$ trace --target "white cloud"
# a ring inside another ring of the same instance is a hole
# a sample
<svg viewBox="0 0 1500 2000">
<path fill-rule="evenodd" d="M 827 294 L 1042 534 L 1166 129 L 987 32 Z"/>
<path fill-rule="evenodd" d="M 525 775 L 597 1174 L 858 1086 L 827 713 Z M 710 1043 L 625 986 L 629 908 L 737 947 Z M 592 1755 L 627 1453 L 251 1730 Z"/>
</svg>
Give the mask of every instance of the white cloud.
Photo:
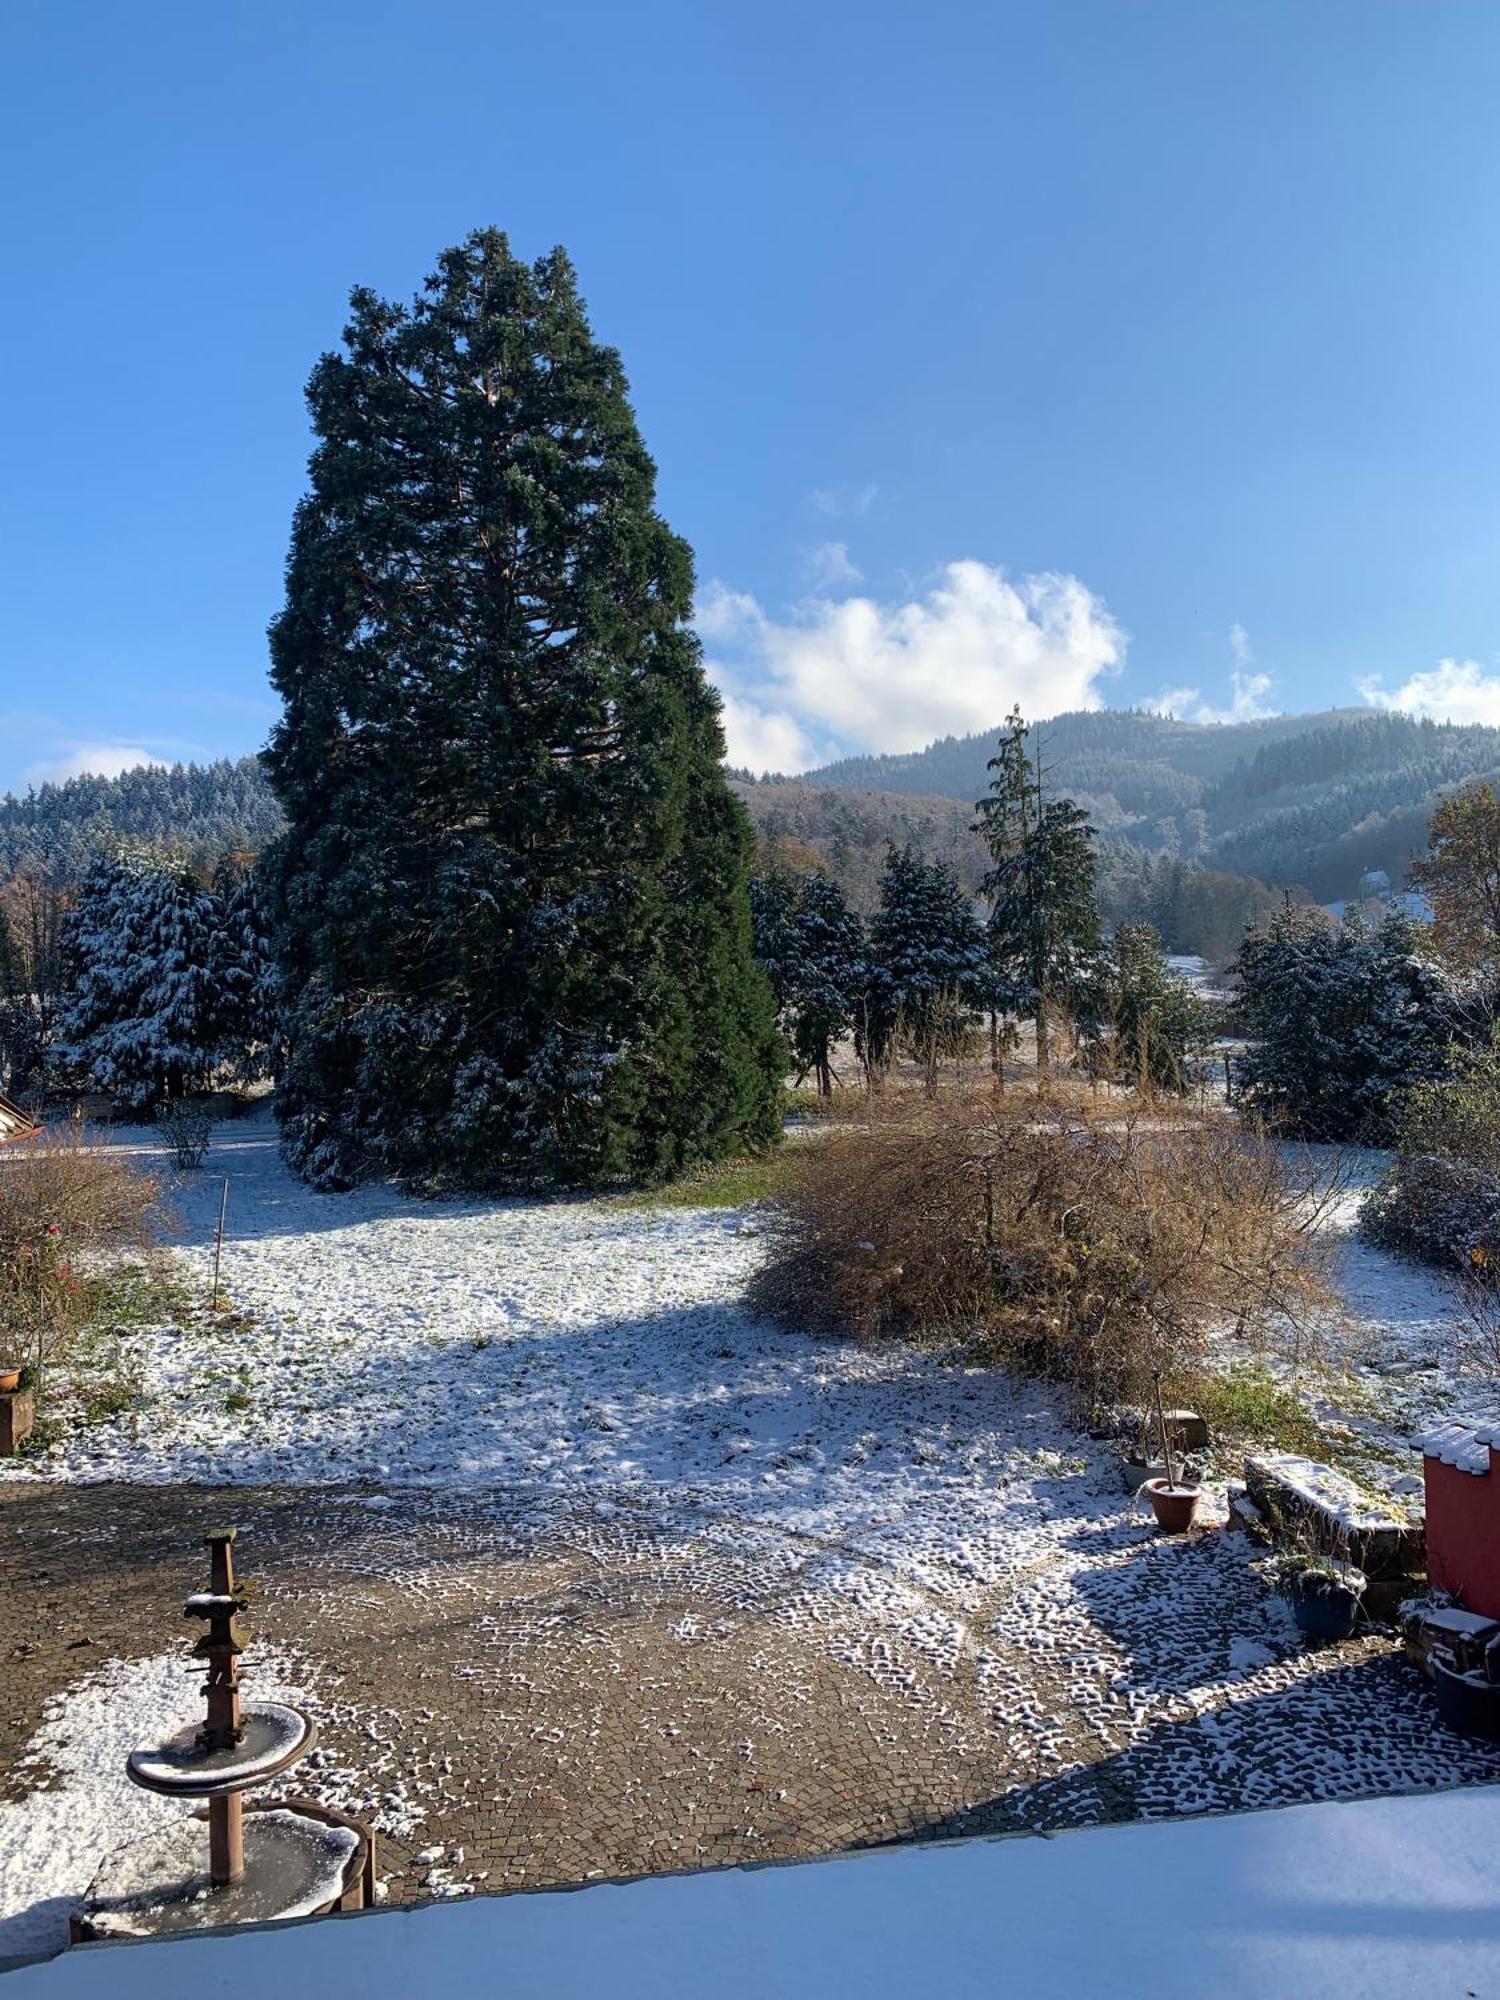
<svg viewBox="0 0 1500 2000">
<path fill-rule="evenodd" d="M 948 564 L 926 595 L 890 605 L 866 596 L 814 597 L 784 622 L 768 617 L 752 597 L 711 585 L 698 609 L 699 630 L 730 656 L 710 659 L 708 669 L 729 702 L 755 711 L 762 750 L 774 740 L 789 750 L 793 728 L 800 733 L 799 761 L 778 768 L 804 768 L 820 755 L 851 746 L 892 753 L 919 748 L 945 733 L 965 734 L 995 727 L 1015 702 L 1032 717 L 1101 706 L 1098 680 L 1121 666 L 1125 638 L 1101 602 L 1075 577 L 1050 573 L 1009 581 L 1001 569 L 969 559 Z"/>
<path fill-rule="evenodd" d="M 1146 705 L 1159 713 L 1174 715 L 1180 719 L 1205 724 L 1229 724 L 1262 720 L 1280 712 L 1266 699 L 1275 683 L 1271 674 L 1234 671 L 1230 677 L 1230 700 L 1227 706 L 1217 706 L 1203 698 L 1198 687 L 1187 687 L 1165 690 Z"/>
<path fill-rule="evenodd" d="M 1225 707 L 1204 699 L 1198 687 L 1167 688 L 1145 705 L 1157 712 L 1201 724 L 1230 724 L 1263 720 L 1279 712 L 1267 699 L 1275 683 L 1270 673 L 1250 671 L 1253 653 L 1249 632 L 1237 621 L 1230 626 L 1227 637 L 1234 668 L 1230 676 L 1230 701 Z"/>
<path fill-rule="evenodd" d="M 764 621 L 760 606 L 751 594 L 733 591 L 718 581 L 710 581 L 694 603 L 693 622 L 700 637 L 709 643 L 740 644 L 759 630 Z"/>
<path fill-rule="evenodd" d="M 142 766 L 162 766 L 165 761 L 140 745 L 118 744 L 79 744 L 52 758 L 34 764 L 27 769 L 24 780 L 29 784 L 61 783 L 75 777 L 90 775 L 111 778 L 119 776 L 122 772 Z"/>
<path fill-rule="evenodd" d="M 795 717 L 721 690 L 722 716 L 728 764 L 749 770 L 757 774 L 803 771 L 824 759 Z"/>
<path fill-rule="evenodd" d="M 1487 674 L 1478 661 L 1444 658 L 1431 669 L 1414 673 L 1402 686 L 1388 692 L 1375 677 L 1362 677 L 1357 683 L 1361 697 L 1374 707 L 1426 716 L 1453 723 L 1500 725 L 1500 674 Z"/>
<path fill-rule="evenodd" d="M 880 492 L 879 486 L 871 482 L 856 486 L 815 490 L 807 496 L 807 503 L 814 511 L 832 516 L 849 515 L 863 516 L 869 512 Z"/>
<path fill-rule="evenodd" d="M 803 556 L 803 571 L 813 589 L 831 590 L 843 585 L 856 583 L 862 580 L 862 573 L 850 557 L 845 542 L 829 541 L 806 550 Z"/>
</svg>

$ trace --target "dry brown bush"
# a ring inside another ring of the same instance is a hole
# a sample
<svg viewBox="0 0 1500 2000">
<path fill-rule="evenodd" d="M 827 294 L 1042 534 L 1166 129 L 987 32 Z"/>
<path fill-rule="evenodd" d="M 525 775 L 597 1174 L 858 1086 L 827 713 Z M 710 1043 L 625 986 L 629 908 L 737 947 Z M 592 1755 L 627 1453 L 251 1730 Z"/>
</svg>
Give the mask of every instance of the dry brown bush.
<svg viewBox="0 0 1500 2000">
<path fill-rule="evenodd" d="M 146 1249 L 158 1240 L 160 1225 L 160 1184 L 119 1149 L 95 1143 L 82 1125 L 72 1122 L 0 1151 L 0 1358 L 40 1370 L 87 1314 L 91 1276 L 102 1253 Z"/>
<path fill-rule="evenodd" d="M 762 1310 L 862 1333 L 960 1337 L 993 1358 L 1065 1380 L 1085 1409 L 1146 1397 L 1157 1374 L 1180 1378 L 1202 1359 L 1215 1330 L 1232 1330 L 1253 1347 L 1308 1351 L 1313 1325 L 1331 1306 L 1313 1177 L 1297 1170 L 1283 1149 L 1224 1115 L 1131 1113 L 1120 1107 L 982 1088 L 937 1099 L 876 1099 L 799 1150 L 787 1192 L 770 1221 L 770 1255 L 754 1286 Z"/>
</svg>

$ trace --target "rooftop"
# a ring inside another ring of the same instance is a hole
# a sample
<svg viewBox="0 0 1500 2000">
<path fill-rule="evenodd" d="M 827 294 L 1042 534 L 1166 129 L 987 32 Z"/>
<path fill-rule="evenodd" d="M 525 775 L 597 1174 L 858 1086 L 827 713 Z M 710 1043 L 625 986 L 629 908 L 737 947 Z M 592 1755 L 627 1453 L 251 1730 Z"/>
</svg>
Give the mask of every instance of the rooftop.
<svg viewBox="0 0 1500 2000">
<path fill-rule="evenodd" d="M 1131 1997 L 1200 1992 L 1221 2000 L 1378 2000 L 1381 1995 L 1500 1991 L 1500 1890 L 1491 1861 L 1500 1839 L 1500 1787 L 1022 1837 L 891 1848 L 818 1862 L 690 1874 L 329 1919 L 160 1944 L 82 1947 L 10 1975 L 4 2000 L 202 2000 L 215 1993 L 318 1994 L 492 1996 L 531 2000 L 675 2000 L 711 1993 L 719 2000 L 884 1999 L 941 1991 L 946 2000 L 1073 1992 Z"/>
</svg>

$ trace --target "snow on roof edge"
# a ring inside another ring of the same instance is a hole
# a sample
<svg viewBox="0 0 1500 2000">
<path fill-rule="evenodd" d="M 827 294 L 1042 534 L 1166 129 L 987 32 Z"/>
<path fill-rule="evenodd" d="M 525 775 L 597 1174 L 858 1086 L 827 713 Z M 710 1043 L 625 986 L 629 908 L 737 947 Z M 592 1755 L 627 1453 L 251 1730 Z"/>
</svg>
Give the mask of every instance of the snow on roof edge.
<svg viewBox="0 0 1500 2000">
<path fill-rule="evenodd" d="M 1474 1426 L 1451 1421 L 1436 1425 L 1414 1441 L 1425 1456 L 1475 1476 L 1487 1475 L 1491 1468 L 1490 1451 L 1492 1447 L 1500 1448 L 1500 1424 Z"/>
</svg>

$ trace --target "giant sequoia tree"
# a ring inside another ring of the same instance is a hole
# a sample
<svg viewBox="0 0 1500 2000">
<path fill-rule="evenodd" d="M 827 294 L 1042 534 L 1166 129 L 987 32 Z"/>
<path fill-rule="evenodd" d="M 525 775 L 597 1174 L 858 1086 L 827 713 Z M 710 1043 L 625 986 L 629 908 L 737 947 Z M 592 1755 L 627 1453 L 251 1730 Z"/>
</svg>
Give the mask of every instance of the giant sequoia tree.
<svg viewBox="0 0 1500 2000">
<path fill-rule="evenodd" d="M 749 825 L 722 778 L 719 712 L 691 629 L 692 554 L 654 510 L 654 468 L 637 431 L 618 354 L 594 341 L 565 255 L 520 263 L 500 233 L 484 231 L 449 252 L 410 307 L 356 290 L 342 354 L 324 356 L 308 386 L 318 443 L 292 535 L 286 607 L 272 626 L 273 678 L 286 704 L 268 762 L 289 825 L 275 856 L 288 1044 L 281 1108 L 287 1157 L 318 1184 L 336 1187 L 386 1173 L 429 1186 L 649 1178 L 774 1137 L 778 1123 L 778 1043 L 767 989 L 749 954 Z"/>
</svg>

